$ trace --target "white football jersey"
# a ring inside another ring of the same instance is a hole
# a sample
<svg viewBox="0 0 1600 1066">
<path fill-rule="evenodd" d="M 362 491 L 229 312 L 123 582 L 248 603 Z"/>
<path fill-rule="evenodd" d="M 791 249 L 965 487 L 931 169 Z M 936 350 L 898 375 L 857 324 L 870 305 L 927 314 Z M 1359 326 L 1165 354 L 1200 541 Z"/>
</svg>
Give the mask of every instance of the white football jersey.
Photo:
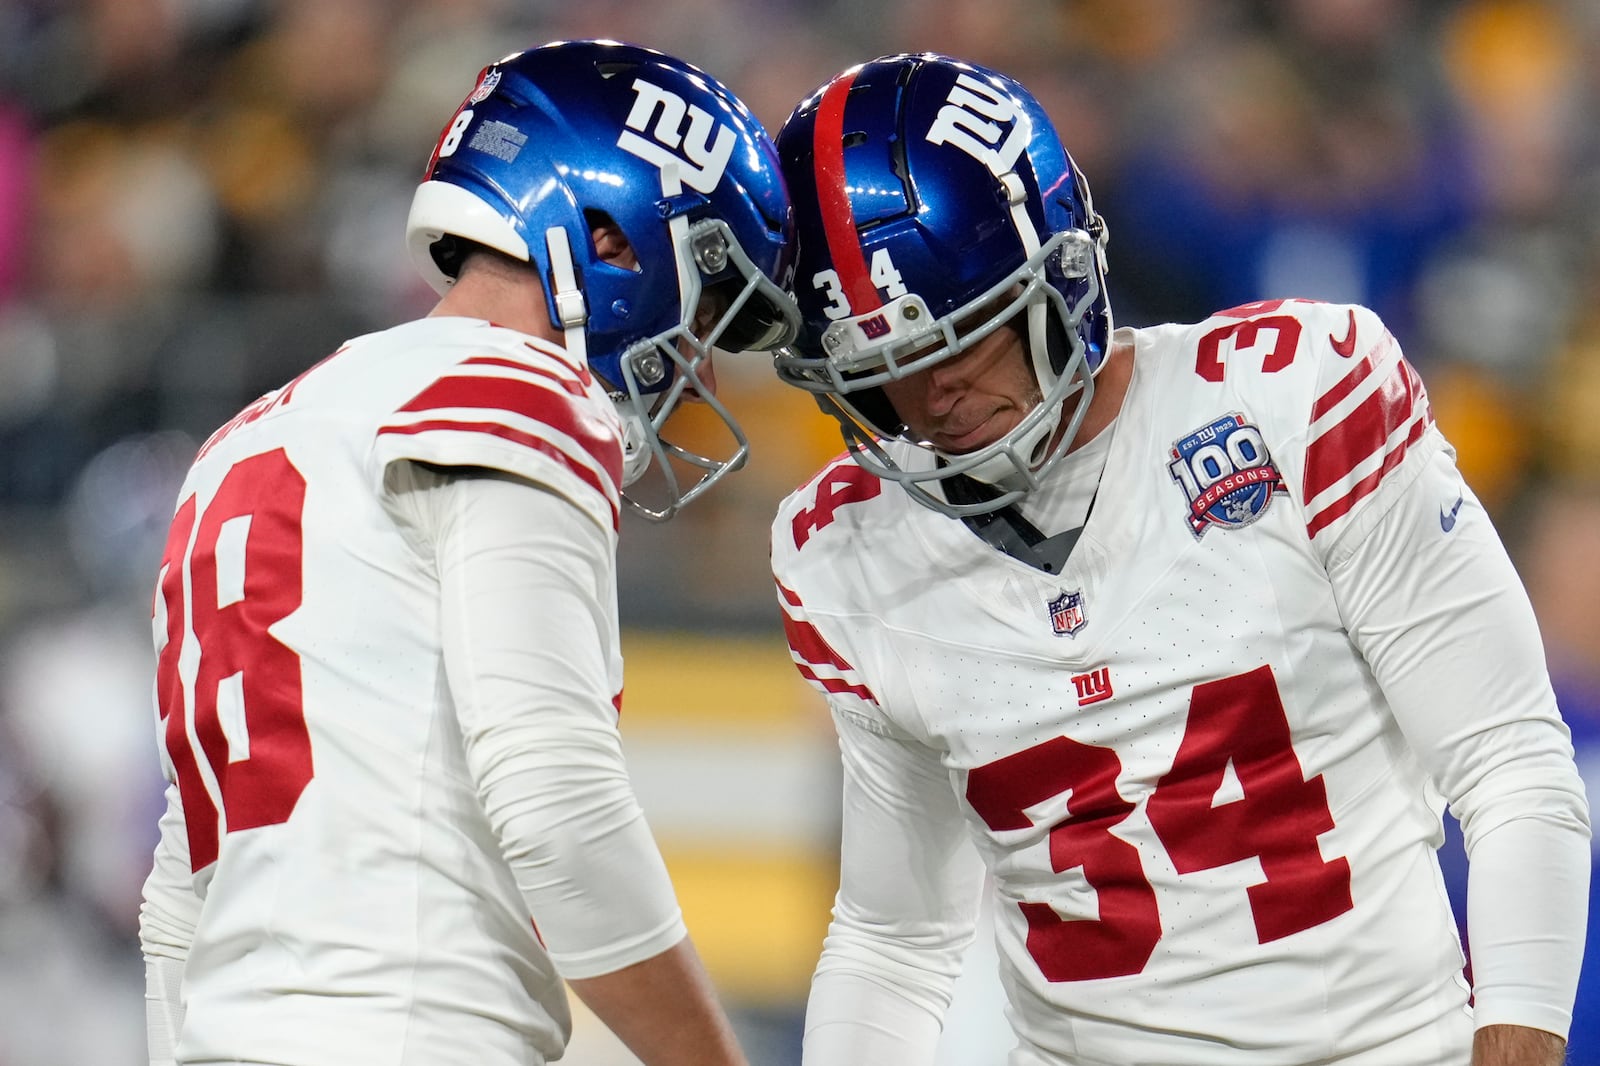
<svg viewBox="0 0 1600 1066">
<path fill-rule="evenodd" d="M 1417 532 L 1440 547 L 1402 565 L 1435 566 L 1457 524 L 1487 524 L 1434 424 L 1419 380 L 1380 321 L 1365 308 L 1276 300 L 1224 312 L 1201 323 L 1132 331 L 1135 366 L 1084 534 L 1059 575 L 1024 565 L 841 457 L 784 503 L 773 528 L 773 562 L 794 659 L 803 675 L 827 695 L 838 724 L 848 778 L 867 806 L 887 811 L 877 844 L 846 832 L 846 873 L 834 926 L 881 921 L 938 940 L 939 887 L 902 882 L 880 912 L 851 898 L 850 870 L 920 861 L 941 877 L 944 859 L 889 840 L 892 831 L 937 836 L 939 816 L 962 823 L 992 874 L 1003 981 L 1021 1046 L 1012 1061 L 1032 1064 L 1309 1063 L 1372 1052 L 1376 1063 L 1466 1063 L 1472 1028 L 1462 950 L 1433 852 L 1441 840 L 1441 798 L 1343 616 L 1330 573 L 1407 488 L 1436 494 L 1440 513 Z M 954 795 L 894 796 L 918 774 L 895 775 L 901 750 L 924 762 Z M 923 453 L 891 443 L 897 462 L 927 465 Z M 1547 688 L 1530 696 L 1553 719 Z"/>
<path fill-rule="evenodd" d="M 570 1027 L 564 990 L 476 793 L 442 662 L 439 574 L 425 546 L 411 544 L 385 506 L 385 473 L 401 459 L 508 472 L 561 493 L 599 525 L 614 547 L 619 507 L 621 428 L 613 406 L 584 364 L 521 333 L 464 318 L 429 318 L 355 340 L 298 378 L 248 407 L 206 442 L 183 487 L 154 603 L 164 758 L 181 799 L 180 824 L 200 905 L 184 972 L 182 1061 L 531 1063 L 559 1056 Z M 610 692 L 619 699 L 622 684 L 613 583 L 597 609 L 607 613 Z"/>
</svg>

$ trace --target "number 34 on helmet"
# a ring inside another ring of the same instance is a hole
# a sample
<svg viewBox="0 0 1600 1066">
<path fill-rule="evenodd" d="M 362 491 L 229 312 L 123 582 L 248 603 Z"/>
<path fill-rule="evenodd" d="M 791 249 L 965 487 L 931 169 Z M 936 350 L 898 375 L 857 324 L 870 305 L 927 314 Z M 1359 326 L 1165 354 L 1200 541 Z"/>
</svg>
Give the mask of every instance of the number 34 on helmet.
<svg viewBox="0 0 1600 1066">
<path fill-rule="evenodd" d="M 855 462 L 880 477 L 901 483 L 917 501 L 949 515 L 997 510 L 1035 488 L 1044 471 L 1066 453 L 1087 404 L 1080 402 L 1066 431 L 1056 434 L 1067 397 L 1077 390 L 1092 392 L 1094 374 L 1105 360 L 1112 324 L 1105 290 L 1104 227 L 1086 184 L 1037 100 L 1016 81 L 993 71 L 935 54 L 887 56 L 842 72 L 798 105 L 777 137 L 781 165 L 797 206 L 796 295 L 803 321 L 799 338 L 776 357 L 782 378 L 817 395 L 819 404 L 838 419 Z M 908 435 L 881 386 L 949 359 L 1014 319 L 1020 325 L 1043 398 L 1009 434 L 968 454 L 948 455 Z M 928 484 L 962 473 L 1000 489 L 994 500 L 954 504 Z M 914 470 L 895 460 L 880 441 L 897 438 L 933 456 Z"/>
</svg>

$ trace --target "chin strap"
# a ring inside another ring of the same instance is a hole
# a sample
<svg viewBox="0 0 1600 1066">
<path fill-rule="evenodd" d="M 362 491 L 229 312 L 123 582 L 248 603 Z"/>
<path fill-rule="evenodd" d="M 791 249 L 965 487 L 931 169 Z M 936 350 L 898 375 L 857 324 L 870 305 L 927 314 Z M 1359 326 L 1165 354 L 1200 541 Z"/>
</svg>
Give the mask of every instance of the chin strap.
<svg viewBox="0 0 1600 1066">
<path fill-rule="evenodd" d="M 549 261 L 550 279 L 559 326 L 564 330 L 564 347 L 570 356 L 587 362 L 586 334 L 583 327 L 587 320 L 586 303 L 578 284 L 567 233 L 563 227 L 556 226 L 546 229 L 545 238 Z"/>
<path fill-rule="evenodd" d="M 563 347 L 571 358 L 587 363 L 586 301 L 578 285 L 567 233 L 563 227 L 556 226 L 546 229 L 545 238 L 549 261 L 550 283 L 559 322 L 564 334 Z M 649 465 L 651 454 L 647 441 L 649 430 L 631 406 L 624 402 L 615 404 L 623 424 L 623 466 L 622 487 L 626 487 L 638 479 Z"/>
<path fill-rule="evenodd" d="M 1014 503 L 993 511 L 966 516 L 961 519 L 969 529 L 990 546 L 1030 566 L 1051 574 L 1059 574 L 1082 534 L 1083 525 L 1048 537 L 1025 517 Z M 979 503 L 994 499 L 1001 493 L 994 487 L 964 475 L 955 475 L 939 482 L 950 503 L 961 505 Z M 1094 502 L 1091 498 L 1088 513 L 1092 513 Z"/>
</svg>

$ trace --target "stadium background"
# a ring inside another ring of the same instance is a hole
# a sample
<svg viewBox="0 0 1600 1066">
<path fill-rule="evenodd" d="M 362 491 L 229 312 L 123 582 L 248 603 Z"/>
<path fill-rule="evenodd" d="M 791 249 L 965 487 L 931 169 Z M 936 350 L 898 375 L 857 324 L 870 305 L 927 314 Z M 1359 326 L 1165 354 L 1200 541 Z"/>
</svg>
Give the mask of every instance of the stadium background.
<svg viewBox="0 0 1600 1066">
<path fill-rule="evenodd" d="M 562 37 L 609 36 L 674 51 L 730 83 L 774 131 L 801 95 L 843 66 L 889 51 L 935 48 L 998 67 L 1032 87 L 1051 110 L 1110 222 L 1113 305 L 1122 324 L 1189 318 L 1266 295 L 1362 301 L 1384 314 L 1428 383 L 1436 414 L 1506 538 L 1533 596 L 1592 794 L 1600 777 L 1600 201 L 1600 9 L 1592 0 L 879 0 L 578 0 L 0 0 L 0 1066 L 142 1062 L 142 979 L 133 933 L 160 793 L 150 724 L 149 583 L 178 478 L 198 441 L 239 406 L 356 334 L 425 312 L 431 300 L 402 251 L 404 210 L 434 137 L 482 64 L 518 48 Z M 628 675 L 624 734 L 642 797 L 677 878 L 690 925 L 759 1066 L 798 1063 L 798 1021 L 831 895 L 836 785 L 826 716 L 789 667 L 766 572 L 766 530 L 775 502 L 837 449 L 835 432 L 802 395 L 781 389 L 762 362 L 721 360 L 718 377 L 754 442 L 753 466 L 667 528 L 628 524 L 622 565 Z M 948 1038 L 947 1061 L 980 1066 L 1005 1058 L 991 987 L 972 981 Z M 1600 976 L 1581 989 L 1572 1062 L 1600 1065 Z M 567 1061 L 587 1066 L 629 1062 L 585 1021 Z M 1448 851 L 1449 880 L 1460 897 L 1463 863 Z"/>
</svg>

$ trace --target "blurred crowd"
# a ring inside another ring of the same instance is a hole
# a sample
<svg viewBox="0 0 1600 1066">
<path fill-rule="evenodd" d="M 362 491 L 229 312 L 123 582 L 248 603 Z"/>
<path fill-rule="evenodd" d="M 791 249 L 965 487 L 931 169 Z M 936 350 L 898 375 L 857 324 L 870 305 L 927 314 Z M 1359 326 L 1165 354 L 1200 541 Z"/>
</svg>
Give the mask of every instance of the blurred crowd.
<svg viewBox="0 0 1600 1066">
<path fill-rule="evenodd" d="M 841 67 L 885 52 L 930 49 L 974 59 L 1020 78 L 1049 108 L 1110 223 L 1111 301 L 1121 324 L 1185 320 L 1266 296 L 1361 302 L 1381 312 L 1424 377 L 1437 417 L 1512 549 L 1544 625 L 1550 663 L 1593 795 L 1600 795 L 1600 206 L 1600 5 L 1587 0 L 654 0 L 0 0 L 0 1066 L 141 1061 L 140 967 L 131 936 L 159 798 L 150 707 L 149 586 L 180 476 L 198 442 L 242 404 L 315 362 L 346 338 L 426 312 L 432 300 L 403 251 L 404 212 L 435 137 L 484 64 L 515 49 L 562 37 L 610 37 L 655 46 L 693 61 L 733 86 L 774 132 L 799 98 Z M 626 526 L 622 615 L 634 627 L 746 634 L 779 628 L 766 571 L 766 531 L 775 502 L 839 446 L 833 429 L 804 397 L 783 391 L 765 364 L 723 360 L 718 378 L 753 440 L 753 466 L 668 527 Z M 1592 963 L 1574 1034 L 1574 1063 L 1600 1062 L 1600 970 Z"/>
</svg>

